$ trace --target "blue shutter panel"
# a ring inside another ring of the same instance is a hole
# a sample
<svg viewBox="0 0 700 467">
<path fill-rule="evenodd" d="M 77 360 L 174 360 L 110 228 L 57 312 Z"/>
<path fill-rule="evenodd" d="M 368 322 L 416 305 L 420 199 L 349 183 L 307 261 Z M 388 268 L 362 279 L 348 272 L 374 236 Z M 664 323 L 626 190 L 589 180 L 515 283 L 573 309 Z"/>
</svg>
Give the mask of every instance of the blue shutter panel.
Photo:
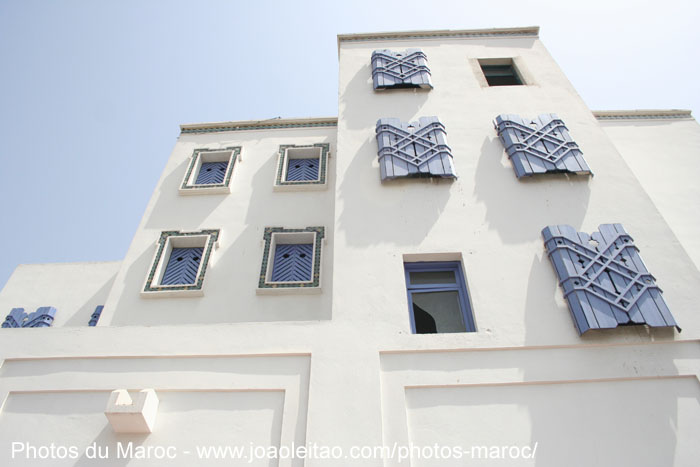
<svg viewBox="0 0 700 467">
<path fill-rule="evenodd" d="M 528 121 L 517 115 L 504 115 L 497 116 L 494 123 L 518 178 L 544 173 L 553 173 L 566 172 L 580 174 L 592 174 L 577 144 L 572 140 L 564 123 L 554 114 L 541 114 L 533 121 Z"/>
<path fill-rule="evenodd" d="M 313 244 L 278 244 L 275 249 L 273 268 L 271 279 L 272 282 L 296 282 L 311 281 L 313 265 Z"/>
<path fill-rule="evenodd" d="M 204 248 L 173 248 L 160 285 L 171 285 L 194 284 L 196 279 L 199 266 Z"/>
<path fill-rule="evenodd" d="M 228 165 L 228 161 L 222 161 L 220 162 L 208 162 L 202 163 L 196 180 L 194 184 L 219 184 L 223 183 Z"/>
<path fill-rule="evenodd" d="M 599 230 L 590 235 L 577 231 L 569 225 L 547 226 L 542 232 L 546 249 L 555 269 L 578 331 L 582 334 L 591 329 L 615 328 L 619 325 L 634 324 L 646 324 L 652 327 L 664 327 L 675 326 L 680 330 L 661 295 L 661 291 L 642 261 L 632 239 L 621 224 L 604 224 L 599 226 Z"/>
<path fill-rule="evenodd" d="M 319 159 L 289 159 L 288 163 L 286 181 L 311 181 L 318 180 L 319 176 Z"/>
<path fill-rule="evenodd" d="M 22 327 L 26 328 L 41 327 L 50 327 L 53 323 L 56 312 L 55 307 L 39 307 L 35 312 L 28 314 L 24 312 L 24 308 L 13 308 L 6 318 L 2 325 L 2 328 L 17 328 Z"/>
<path fill-rule="evenodd" d="M 425 54 L 420 49 L 413 48 L 396 52 L 387 49 L 377 50 L 372 53 L 372 67 L 373 85 L 375 90 L 380 90 L 394 88 L 423 88 L 430 89 L 432 88 L 430 71 L 427 65 L 427 59 Z"/>
<path fill-rule="evenodd" d="M 445 127 L 439 121 L 437 117 L 420 117 L 418 122 L 405 123 L 395 118 L 382 118 L 378 120 L 376 127 L 376 133 L 381 180 L 420 176 L 454 178 L 456 177 L 453 165 L 451 149 L 447 144 Z"/>
<path fill-rule="evenodd" d="M 98 305 L 100 306 L 97 306 L 90 319 L 88 325 L 92 327 L 96 326 L 97 322 L 98 322 L 104 307 L 103 305 Z"/>
</svg>

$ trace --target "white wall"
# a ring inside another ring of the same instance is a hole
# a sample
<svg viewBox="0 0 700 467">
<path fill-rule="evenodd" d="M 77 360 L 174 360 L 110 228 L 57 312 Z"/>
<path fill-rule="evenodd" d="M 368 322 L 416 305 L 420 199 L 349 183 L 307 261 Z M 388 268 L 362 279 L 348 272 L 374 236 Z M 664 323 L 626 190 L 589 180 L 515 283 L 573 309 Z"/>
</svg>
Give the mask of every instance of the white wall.
<svg viewBox="0 0 700 467">
<path fill-rule="evenodd" d="M 698 337 L 697 291 L 700 275 L 660 213 L 586 105 L 536 38 L 503 38 L 499 37 L 341 42 L 335 244 L 335 285 L 352 283 L 352 287 L 336 287 L 334 295 L 334 319 L 371 322 L 393 336 L 410 332 L 402 262 L 403 254 L 447 252 L 462 254 L 478 332 L 451 336 L 415 336 L 416 342 L 449 342 L 461 346 L 576 344 L 583 342 L 649 340 L 651 336 L 636 329 L 577 336 L 552 267 L 542 247 L 541 228 L 553 224 L 567 224 L 589 233 L 604 223 L 622 223 L 634 238 L 648 267 L 656 277 L 674 317 L 687 329 L 682 338 Z M 541 113 L 558 113 L 582 151 L 595 176 L 549 175 L 517 180 L 491 121 L 500 113 L 511 113 L 533 118 Z M 376 119 L 395 116 L 407 122 L 436 114 L 445 125 L 458 180 L 400 180 L 380 182 L 375 135 Z M 419 46 L 428 57 L 434 89 L 429 91 L 401 90 L 376 92 L 372 89 L 370 58 L 373 49 L 400 49 Z M 473 61 L 480 58 L 504 58 L 513 57 L 527 69 L 531 86 L 482 87 Z M 651 331 L 652 338 L 673 339 L 680 337 L 665 331 Z"/>
<path fill-rule="evenodd" d="M 121 325 L 145 324 L 150 325 L 204 323 L 328 320 L 331 316 L 332 269 L 335 150 L 335 128 L 313 128 L 237 131 L 208 134 L 185 134 L 181 135 L 166 166 L 128 251 L 107 302 L 102 324 Z M 263 255 L 263 235 L 265 227 L 305 228 L 309 226 L 326 226 L 326 232 L 322 261 L 324 293 L 319 295 L 256 296 Z M 211 256 L 204 280 L 204 296 L 193 298 L 142 298 L 140 294 L 153 259 L 160 233 L 166 230 L 196 231 L 202 229 L 220 229 L 219 246 Z M 330 142 L 331 148 L 328 171 L 328 189 L 323 191 L 291 192 L 273 191 L 279 145 L 305 145 Z M 223 148 L 231 146 L 242 146 L 241 158 L 235 165 L 231 182 L 231 193 L 193 196 L 181 196 L 178 191 L 194 150 L 201 148 Z"/>
<path fill-rule="evenodd" d="M 700 222 L 697 210 L 700 205 L 700 186 L 697 182 L 697 176 L 700 171 L 700 126 L 693 118 L 629 118 L 627 119 L 604 119 L 599 122 L 623 157 L 625 161 L 665 219 L 680 243 L 694 262 L 696 267 L 700 268 Z"/>
</svg>

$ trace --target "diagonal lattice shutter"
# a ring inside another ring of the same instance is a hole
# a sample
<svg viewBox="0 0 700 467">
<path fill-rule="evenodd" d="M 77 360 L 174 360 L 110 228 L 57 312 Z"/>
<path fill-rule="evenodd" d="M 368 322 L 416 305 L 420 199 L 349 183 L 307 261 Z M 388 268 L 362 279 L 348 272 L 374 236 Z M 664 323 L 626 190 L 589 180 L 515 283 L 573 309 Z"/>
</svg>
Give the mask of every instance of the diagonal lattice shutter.
<svg viewBox="0 0 700 467">
<path fill-rule="evenodd" d="M 385 49 L 381 50 L 377 50 L 372 53 L 372 67 L 373 85 L 375 90 L 380 90 L 394 88 L 432 88 L 430 71 L 427 65 L 427 59 L 425 54 L 419 49 L 414 48 L 399 52 L 395 52 Z"/>
<path fill-rule="evenodd" d="M 510 158 L 518 178 L 544 173 L 553 173 L 566 172 L 580 174 L 588 174 L 592 173 L 583 157 L 582 153 L 577 144 L 572 140 L 564 123 L 554 114 L 541 114 L 533 121 L 526 121 L 518 115 L 504 115 L 497 116 L 494 124 Z"/>
<path fill-rule="evenodd" d="M 421 176 L 455 178 L 451 149 L 447 144 L 445 127 L 439 121 L 437 117 L 420 117 L 418 122 L 405 123 L 395 118 L 382 118 L 378 120 L 376 127 L 381 180 L 403 177 L 412 177 Z"/>
<path fill-rule="evenodd" d="M 319 159 L 314 159 L 306 158 L 304 159 L 289 159 L 288 163 L 286 181 L 311 181 L 318 180 L 319 176 Z"/>
<path fill-rule="evenodd" d="M 210 162 L 202 163 L 195 184 L 203 185 L 204 184 L 223 184 L 228 165 L 228 161 L 222 161 L 220 162 Z"/>
<path fill-rule="evenodd" d="M 168 285 L 191 284 L 195 283 L 199 266 L 203 252 L 203 248 L 173 248 L 160 285 Z"/>
<path fill-rule="evenodd" d="M 569 225 L 547 226 L 542 232 L 546 249 L 555 269 L 578 331 L 582 334 L 591 329 L 615 328 L 619 325 L 636 324 L 646 324 L 652 327 L 663 327 L 678 326 L 670 312 L 653 277 L 646 268 L 632 239 L 621 224 L 604 224 L 599 226 L 599 230 L 590 235 L 577 231 Z"/>
<path fill-rule="evenodd" d="M 2 325 L 2 328 L 17 328 L 50 327 L 53 323 L 56 312 L 55 307 L 39 307 L 35 312 L 29 314 L 25 313 L 24 308 L 13 308 L 6 318 Z"/>
<path fill-rule="evenodd" d="M 278 244 L 275 249 L 273 268 L 271 279 L 274 282 L 298 282 L 311 281 L 313 265 L 313 244 Z"/>
</svg>

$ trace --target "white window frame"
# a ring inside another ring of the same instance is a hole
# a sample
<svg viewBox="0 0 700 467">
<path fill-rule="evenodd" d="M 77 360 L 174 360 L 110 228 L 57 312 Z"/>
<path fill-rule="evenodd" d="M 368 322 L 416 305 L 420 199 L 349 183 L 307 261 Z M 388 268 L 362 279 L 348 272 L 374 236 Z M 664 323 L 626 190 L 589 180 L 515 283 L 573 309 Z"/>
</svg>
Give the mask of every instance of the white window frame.
<svg viewBox="0 0 700 467">
<path fill-rule="evenodd" d="M 218 247 L 219 230 L 202 230 L 197 232 L 163 231 L 156 245 L 156 251 L 153 259 L 141 293 L 141 297 L 148 298 L 177 297 L 194 297 L 203 295 L 204 277 L 214 249 Z M 202 256 L 200 260 L 195 282 L 191 284 L 177 284 L 167 285 L 161 284 L 164 273 L 174 248 L 203 248 Z"/>
<path fill-rule="evenodd" d="M 231 192 L 230 186 L 235 164 L 238 159 L 241 152 L 241 146 L 230 147 L 217 149 L 195 149 L 191 157 L 189 165 L 179 189 L 181 195 L 227 194 Z M 228 162 L 223 182 L 218 184 L 195 184 L 199 174 L 203 163 L 209 162 Z"/>
</svg>

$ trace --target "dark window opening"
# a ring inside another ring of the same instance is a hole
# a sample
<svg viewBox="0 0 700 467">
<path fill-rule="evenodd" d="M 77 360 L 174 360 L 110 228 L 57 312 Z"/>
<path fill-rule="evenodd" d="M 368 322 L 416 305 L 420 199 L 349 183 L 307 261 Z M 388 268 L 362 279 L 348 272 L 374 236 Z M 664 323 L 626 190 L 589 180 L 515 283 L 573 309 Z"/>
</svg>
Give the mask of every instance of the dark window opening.
<svg viewBox="0 0 700 467">
<path fill-rule="evenodd" d="M 456 262 L 418 262 L 418 263 L 404 263 L 412 331 L 416 334 L 445 333 L 472 332 L 475 328 L 468 298 L 465 282 L 460 263 Z"/>
<path fill-rule="evenodd" d="M 482 64 L 481 68 L 487 81 L 490 86 L 500 86 L 523 85 L 523 84 L 512 64 L 504 65 L 486 65 Z"/>
</svg>

